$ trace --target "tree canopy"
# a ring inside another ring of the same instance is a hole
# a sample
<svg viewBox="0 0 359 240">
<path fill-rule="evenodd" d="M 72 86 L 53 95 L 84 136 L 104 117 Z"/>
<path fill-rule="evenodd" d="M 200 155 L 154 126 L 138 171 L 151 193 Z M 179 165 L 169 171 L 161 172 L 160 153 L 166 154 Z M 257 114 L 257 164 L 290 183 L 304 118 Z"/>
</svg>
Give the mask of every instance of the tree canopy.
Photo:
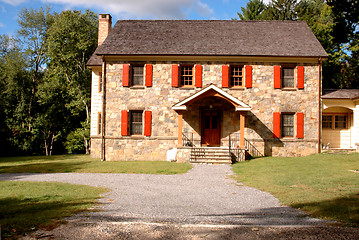
<svg viewBox="0 0 359 240">
<path fill-rule="evenodd" d="M 19 28 L 16 37 L 0 36 L 0 72 L 0 88 L 3 93 L 0 100 L 0 104 L 4 112 L 0 112 L 0 129 L 1 135 L 0 140 L 3 146 L 9 146 L 0 153 L 4 155 L 25 154 L 47 154 L 69 152 L 84 152 L 89 150 L 89 118 L 91 83 L 91 71 L 86 68 L 86 63 L 97 46 L 97 36 L 98 26 L 96 14 L 88 10 L 84 12 L 76 11 L 64 11 L 58 14 L 48 7 L 44 9 L 21 9 L 18 20 Z"/>
</svg>

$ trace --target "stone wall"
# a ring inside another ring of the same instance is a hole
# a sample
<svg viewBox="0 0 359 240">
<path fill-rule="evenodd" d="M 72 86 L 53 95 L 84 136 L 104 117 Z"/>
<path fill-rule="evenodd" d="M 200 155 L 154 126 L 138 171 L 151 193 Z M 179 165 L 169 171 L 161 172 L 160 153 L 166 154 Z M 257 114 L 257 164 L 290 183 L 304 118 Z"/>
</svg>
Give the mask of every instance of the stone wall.
<svg viewBox="0 0 359 240">
<path fill-rule="evenodd" d="M 122 74 L 123 62 L 108 62 L 107 66 L 106 133 L 106 153 L 107 160 L 166 160 L 166 151 L 171 148 L 178 147 L 178 114 L 172 109 L 173 105 L 201 90 L 202 88 L 172 88 L 171 83 L 171 68 L 172 62 L 153 62 L 153 80 L 152 87 L 134 88 L 122 86 Z M 316 153 L 318 148 L 319 110 L 318 90 L 319 86 L 319 65 L 305 64 L 305 86 L 303 90 L 296 89 L 292 90 L 274 89 L 273 84 L 273 66 L 281 63 L 272 62 L 270 63 L 250 63 L 253 67 L 253 83 L 252 88 L 232 89 L 222 88 L 229 94 L 250 106 L 252 110 L 246 114 L 245 137 L 257 147 L 259 151 L 266 155 L 281 156 L 298 156 Z M 230 133 L 239 132 L 239 113 L 234 111 L 234 107 L 225 102 L 212 98 L 194 102 L 183 115 L 183 132 L 193 133 L 196 145 L 200 143 L 200 109 L 210 105 L 222 109 L 222 118 L 221 141 L 224 146 L 228 144 L 228 137 Z M 304 112 L 304 139 L 273 139 L 273 112 Z M 121 136 L 121 110 L 138 110 L 152 111 L 152 137 Z M 216 62 L 212 63 L 200 62 L 203 66 L 203 88 L 213 83 L 221 89 L 222 75 L 222 64 L 228 63 Z M 96 124 L 91 124 L 91 131 L 92 136 L 96 131 Z M 98 144 L 92 144 L 92 150 L 97 153 Z M 94 152 L 93 156 L 98 156 Z"/>
</svg>

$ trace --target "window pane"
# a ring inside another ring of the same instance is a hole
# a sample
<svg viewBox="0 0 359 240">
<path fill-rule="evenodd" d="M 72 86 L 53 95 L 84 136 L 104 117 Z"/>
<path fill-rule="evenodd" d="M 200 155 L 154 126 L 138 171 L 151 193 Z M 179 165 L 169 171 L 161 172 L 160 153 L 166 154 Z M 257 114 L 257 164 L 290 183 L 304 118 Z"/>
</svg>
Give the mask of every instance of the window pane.
<svg viewBox="0 0 359 240">
<path fill-rule="evenodd" d="M 347 117 L 344 115 L 336 115 L 335 118 L 335 128 L 342 129 L 346 129 L 347 127 Z"/>
<path fill-rule="evenodd" d="M 144 79 L 143 71 L 144 67 L 142 66 L 133 66 L 132 69 L 132 85 L 143 85 L 143 77 Z"/>
<path fill-rule="evenodd" d="M 242 67 L 231 67 L 231 86 L 242 86 L 243 84 L 243 74 Z"/>
<path fill-rule="evenodd" d="M 193 66 L 181 66 L 181 77 L 180 75 L 181 82 L 181 86 L 192 86 L 193 84 Z"/>
<path fill-rule="evenodd" d="M 285 87 L 294 87 L 294 68 L 283 68 L 282 71 L 282 86 Z"/>
<path fill-rule="evenodd" d="M 218 117 L 216 116 L 212 116 L 212 129 L 215 130 L 217 129 L 218 121 Z"/>
<path fill-rule="evenodd" d="M 206 117 L 205 115 L 205 129 L 210 129 L 210 119 L 211 117 L 207 115 Z"/>
<path fill-rule="evenodd" d="M 332 127 L 332 115 L 323 115 L 322 120 L 322 127 L 325 128 L 331 129 Z"/>
<path fill-rule="evenodd" d="M 131 134 L 131 135 L 136 134 L 142 135 L 142 111 L 131 111 L 130 122 L 131 120 L 130 124 L 131 130 L 130 128 Z"/>
</svg>

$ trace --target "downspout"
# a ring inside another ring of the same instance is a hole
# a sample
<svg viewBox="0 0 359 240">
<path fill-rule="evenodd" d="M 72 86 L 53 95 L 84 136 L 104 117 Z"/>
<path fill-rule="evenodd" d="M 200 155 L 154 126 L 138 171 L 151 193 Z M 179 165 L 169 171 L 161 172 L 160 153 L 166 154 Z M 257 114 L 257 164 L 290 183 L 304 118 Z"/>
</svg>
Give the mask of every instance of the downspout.
<svg viewBox="0 0 359 240">
<path fill-rule="evenodd" d="M 102 124 L 101 129 L 102 127 L 101 136 L 101 141 L 102 139 L 101 148 L 101 161 L 106 161 L 105 141 L 105 129 L 106 123 L 105 125 L 106 113 L 106 72 L 106 62 L 104 56 L 102 56 L 103 65 L 103 69 L 102 73 L 103 75 L 102 94 L 103 92 L 102 99 L 102 114 L 101 116 L 102 120 Z"/>
<path fill-rule="evenodd" d="M 318 93 L 319 98 L 318 101 L 319 105 L 319 109 L 318 134 L 318 153 L 321 153 L 321 147 L 322 127 L 321 129 L 322 123 L 322 103 L 321 99 L 322 91 L 322 59 L 320 56 L 319 61 L 319 66 L 318 64 L 319 70 L 319 95 Z"/>
</svg>

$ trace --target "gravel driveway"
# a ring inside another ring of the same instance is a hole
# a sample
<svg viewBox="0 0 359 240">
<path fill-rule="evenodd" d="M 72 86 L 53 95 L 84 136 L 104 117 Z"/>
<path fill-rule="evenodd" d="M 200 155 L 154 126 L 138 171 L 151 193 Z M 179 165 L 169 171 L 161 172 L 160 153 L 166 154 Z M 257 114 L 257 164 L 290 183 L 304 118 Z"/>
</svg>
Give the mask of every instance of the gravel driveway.
<svg viewBox="0 0 359 240">
<path fill-rule="evenodd" d="M 104 204 L 98 206 L 102 211 L 77 215 L 73 218 L 81 218 L 84 222 L 142 222 L 163 223 L 190 224 L 208 224 L 254 226 L 305 226 L 322 225 L 322 221 L 305 216 L 301 211 L 283 205 L 272 195 L 237 183 L 232 177 L 233 173 L 229 165 L 195 165 L 188 173 L 179 175 L 116 174 L 80 173 L 32 174 L 0 174 L 0 180 L 43 181 L 53 181 L 104 187 L 108 188 L 112 191 L 99 201 Z"/>
</svg>

